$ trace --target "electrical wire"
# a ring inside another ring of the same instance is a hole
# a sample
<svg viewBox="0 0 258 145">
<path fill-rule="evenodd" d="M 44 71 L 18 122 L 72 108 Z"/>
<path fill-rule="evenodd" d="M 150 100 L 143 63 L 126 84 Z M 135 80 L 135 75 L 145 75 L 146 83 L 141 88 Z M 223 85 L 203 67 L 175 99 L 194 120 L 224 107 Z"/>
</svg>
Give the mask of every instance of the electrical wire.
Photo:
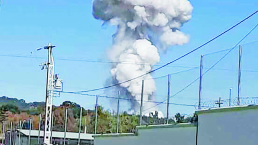
<svg viewBox="0 0 258 145">
<path fill-rule="evenodd" d="M 220 50 L 218 51 L 205 54 L 202 56 L 206 56 L 215 54 L 219 53 L 230 50 L 231 49 L 222 49 L 224 50 Z M 242 46 L 254 43 L 258 42 L 258 40 L 256 41 L 254 41 L 242 44 L 241 46 Z"/>
<path fill-rule="evenodd" d="M 107 86 L 99 88 L 83 91 L 77 91 L 80 92 L 91 92 L 105 89 L 117 86 L 134 80 L 142 77 L 148 74 L 152 73 L 165 67 L 181 59 L 198 50 L 208 44 L 225 34 L 240 24 L 247 20 L 253 16 L 257 13 L 258 13 L 258 10 L 256 11 L 247 17 L 231 27 L 225 31 L 221 33 L 215 37 L 211 39 L 205 43 L 189 52 L 181 56 L 176 59 L 174 59 L 174 60 L 167 63 L 157 68 L 146 73 L 139 76 L 122 82 Z"/>
<path fill-rule="evenodd" d="M 39 57 L 27 56 L 17 55 L 0 55 L 0 57 L 10 57 L 25 58 L 29 58 L 42 59 L 46 59 L 42 57 Z M 167 66 L 170 67 L 175 67 L 186 68 L 190 68 L 189 70 L 195 69 L 200 67 L 196 66 L 184 66 L 180 65 L 178 66 Z M 237 70 L 231 69 L 217 68 L 212 70 L 216 70 L 229 71 L 239 71 Z M 247 70 L 244 69 L 240 71 L 247 72 L 253 72 L 257 73 L 258 71 L 258 70 Z M 69 61 L 78 61 L 75 59 L 68 59 L 70 60 L 66 60 Z M 81 60 L 86 62 L 90 62 L 92 61 L 85 60 Z M 134 63 L 124 63 L 126 64 L 132 64 Z M 202 68 L 205 69 L 209 69 L 206 67 Z M 118 63 L 122 63 L 124 62 L 115 62 Z M 229 49 L 225 49 L 225 51 L 227 50 L 231 50 Z M 162 77 L 166 77 L 167 75 L 165 76 L 160 76 Z M 56 58 L 58 59 L 56 60 L 62 60 L 60 59 Z M 141 65 L 139 64 L 134 64 L 136 65 Z M 160 66 L 162 65 L 158 65 L 156 66 Z M 95 62 L 97 62 L 96 60 Z"/>
<path fill-rule="evenodd" d="M 193 68 L 181 71 L 180 71 L 173 73 L 168 74 L 163 76 L 153 78 L 151 79 L 155 79 L 153 80 L 164 78 L 169 76 L 167 75 L 174 75 L 186 72 L 190 72 L 189 71 L 197 69 L 199 67 L 193 67 Z M 150 79 L 146 79 L 144 80 L 148 80 Z"/>
<path fill-rule="evenodd" d="M 233 47 L 224 55 L 214 64 L 200 76 L 203 76 L 209 72 L 211 70 L 220 62 L 232 51 L 247 37 L 257 28 L 258 24 L 256 24 L 241 40 Z M 194 83 L 201 78 L 199 77 L 196 79 L 184 88 L 172 96 L 170 98 L 175 96 L 183 91 Z M 156 105 L 145 110 L 143 111 L 146 111 L 161 104 L 161 103 L 157 104 Z M 167 101 L 168 100 L 164 100 L 164 101 L 161 102 L 163 103 Z"/>
<path fill-rule="evenodd" d="M 121 100 L 132 101 L 140 101 L 142 100 L 137 100 L 128 98 L 118 97 L 120 98 L 116 97 L 104 96 L 99 95 L 85 94 L 78 94 L 81 95 L 95 97 L 105 98 L 110 99 L 114 99 L 118 100 L 117 99 Z M 172 103 L 168 103 L 172 105 L 183 106 L 187 106 L 194 107 L 197 105 L 187 104 Z M 151 101 L 149 100 L 147 101 L 142 101 L 145 102 L 159 104 L 168 104 L 164 102 Z M 70 92 L 61 92 L 63 93 L 67 93 L 71 94 Z M 77 93 L 72 93 L 72 94 L 76 94 Z"/>
</svg>

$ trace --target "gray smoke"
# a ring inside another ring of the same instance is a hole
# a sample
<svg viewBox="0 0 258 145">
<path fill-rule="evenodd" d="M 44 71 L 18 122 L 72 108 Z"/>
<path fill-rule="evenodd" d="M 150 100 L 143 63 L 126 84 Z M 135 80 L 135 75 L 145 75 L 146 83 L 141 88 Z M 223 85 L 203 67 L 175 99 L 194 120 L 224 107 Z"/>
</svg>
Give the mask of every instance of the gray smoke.
<svg viewBox="0 0 258 145">
<path fill-rule="evenodd" d="M 113 64 L 111 71 L 113 82 L 122 82 L 137 77 L 150 71 L 154 65 L 160 61 L 160 57 L 156 46 L 164 50 L 169 46 L 174 45 L 182 45 L 188 42 L 189 36 L 179 30 L 181 26 L 189 20 L 190 20 L 193 7 L 188 0 L 94 0 L 93 5 L 93 15 L 96 19 L 100 19 L 106 23 L 117 26 L 117 31 L 113 38 L 113 44 L 112 48 L 109 52 L 109 57 L 111 61 L 118 62 L 126 62 L 126 64 L 120 63 Z M 129 97 L 135 100 L 131 102 L 131 106 L 134 113 L 138 113 L 141 96 L 141 85 L 143 79 L 146 80 L 144 88 L 144 95 L 143 99 L 144 103 L 143 110 L 147 109 L 153 106 L 154 104 L 149 102 L 147 103 L 144 101 L 150 101 L 154 100 L 154 94 L 156 90 L 155 82 L 150 74 L 148 74 L 141 78 L 139 78 L 129 82 L 122 84 L 116 88 L 124 90 Z M 158 109 L 153 108 L 148 111 L 154 111 Z"/>
</svg>

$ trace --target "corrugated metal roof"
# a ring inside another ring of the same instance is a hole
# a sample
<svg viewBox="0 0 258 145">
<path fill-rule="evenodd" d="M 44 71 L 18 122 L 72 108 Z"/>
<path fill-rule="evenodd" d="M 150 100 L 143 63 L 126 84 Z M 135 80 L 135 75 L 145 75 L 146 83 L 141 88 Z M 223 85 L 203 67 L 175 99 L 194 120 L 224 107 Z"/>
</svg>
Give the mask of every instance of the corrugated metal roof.
<svg viewBox="0 0 258 145">
<path fill-rule="evenodd" d="M 78 139 L 79 135 L 79 133 L 70 132 L 66 132 L 66 138 L 69 139 Z M 93 140 L 93 134 L 89 134 L 81 133 L 80 135 L 80 139 L 87 140 Z M 64 138 L 64 132 L 57 132 L 53 131 L 52 133 L 52 137 L 55 138 Z M 19 131 L 23 134 L 27 136 L 29 136 L 29 130 L 25 130 L 17 129 L 17 131 Z M 38 136 L 39 131 L 37 130 L 31 130 L 31 136 L 39 137 Z M 44 136 L 44 131 L 40 131 L 40 136 L 44 137 L 42 136 Z"/>
</svg>

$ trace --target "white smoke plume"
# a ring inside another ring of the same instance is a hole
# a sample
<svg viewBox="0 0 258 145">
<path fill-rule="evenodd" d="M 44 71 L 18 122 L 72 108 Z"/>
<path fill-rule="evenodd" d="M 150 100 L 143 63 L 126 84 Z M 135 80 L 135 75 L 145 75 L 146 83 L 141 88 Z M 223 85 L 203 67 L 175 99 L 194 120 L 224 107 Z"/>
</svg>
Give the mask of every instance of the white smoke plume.
<svg viewBox="0 0 258 145">
<path fill-rule="evenodd" d="M 174 45 L 182 45 L 188 42 L 189 36 L 179 30 L 183 24 L 190 20 L 193 7 L 188 0 L 93 0 L 93 15 L 96 19 L 100 19 L 106 23 L 117 26 L 117 31 L 113 38 L 113 44 L 112 48 L 109 52 L 109 57 L 111 61 L 118 62 L 127 62 L 125 63 L 119 63 L 113 64 L 111 71 L 113 82 L 122 82 L 142 75 L 150 71 L 154 65 L 161 61 L 157 47 L 161 49 L 165 49 L 169 46 Z M 147 109 L 153 106 L 155 104 L 145 101 L 153 101 L 156 88 L 155 82 L 150 73 L 141 78 L 139 78 L 129 82 L 121 84 L 117 89 L 124 89 L 132 100 L 136 100 L 131 102 L 131 108 L 134 112 L 138 114 L 140 105 L 142 80 L 146 80 L 144 87 L 144 93 L 143 102 L 144 100 L 143 110 Z M 149 112 L 157 110 L 156 108 L 151 108 Z"/>
</svg>

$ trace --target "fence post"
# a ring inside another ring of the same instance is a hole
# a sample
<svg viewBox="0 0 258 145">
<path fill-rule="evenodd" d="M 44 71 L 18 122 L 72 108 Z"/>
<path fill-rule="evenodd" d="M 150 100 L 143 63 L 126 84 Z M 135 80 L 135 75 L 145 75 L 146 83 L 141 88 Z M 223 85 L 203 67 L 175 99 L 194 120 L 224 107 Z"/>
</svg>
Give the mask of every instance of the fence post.
<svg viewBox="0 0 258 145">
<path fill-rule="evenodd" d="M 39 116 L 39 120 L 38 133 L 38 144 L 40 144 L 40 137 L 41 123 L 41 113 Z"/>
<path fill-rule="evenodd" d="M 143 100 L 144 86 L 144 80 L 142 80 L 142 86 L 141 99 L 140 113 L 140 122 L 139 123 L 141 127 L 142 121 L 142 114 Z"/>
<path fill-rule="evenodd" d="M 199 79 L 200 77 L 199 88 L 199 101 L 198 108 L 200 111 L 201 107 L 201 100 L 202 86 L 202 78 L 203 64 L 203 55 L 201 55 L 200 64 L 200 75 Z"/>
<path fill-rule="evenodd" d="M 168 125 L 169 115 L 169 110 L 170 96 L 170 75 L 168 75 L 168 92 L 167 96 L 168 94 L 167 99 L 167 123 Z"/>
<path fill-rule="evenodd" d="M 11 121 L 10 126 L 11 124 L 10 131 L 10 145 L 12 145 L 12 125 L 13 125 Z"/>
<path fill-rule="evenodd" d="M 120 91 L 118 91 L 118 96 L 117 109 L 117 133 L 119 133 L 119 105 L 120 101 L 119 103 L 120 95 Z"/>
<path fill-rule="evenodd" d="M 67 118 L 68 114 L 67 116 L 68 112 L 68 110 L 69 109 L 65 108 L 65 125 L 64 138 L 64 143 L 63 144 L 65 145 L 66 143 L 65 144 L 66 139 L 66 135 L 67 127 Z"/>
<path fill-rule="evenodd" d="M 240 105 L 240 100 L 241 86 L 241 64 L 242 52 L 242 48 L 240 44 L 239 49 L 239 61 L 238 76 L 238 92 L 237 105 Z"/>
<path fill-rule="evenodd" d="M 80 139 L 81 127 L 82 113 L 82 106 L 80 109 L 80 119 L 79 123 L 80 121 L 79 126 L 79 134 L 78 141 L 78 145 L 80 145 Z"/>
<path fill-rule="evenodd" d="M 28 143 L 29 141 L 28 145 L 30 145 L 31 139 L 31 117 L 29 120 L 29 136 Z"/>
<path fill-rule="evenodd" d="M 21 130 L 22 130 L 21 121 L 20 119 L 19 124 L 19 130 L 20 128 L 19 132 L 18 143 L 20 145 L 20 136 L 21 138 L 20 134 Z"/>
<path fill-rule="evenodd" d="M 95 113 L 95 134 L 97 134 L 97 125 L 98 111 L 98 95 L 96 96 L 96 100 Z"/>
</svg>

